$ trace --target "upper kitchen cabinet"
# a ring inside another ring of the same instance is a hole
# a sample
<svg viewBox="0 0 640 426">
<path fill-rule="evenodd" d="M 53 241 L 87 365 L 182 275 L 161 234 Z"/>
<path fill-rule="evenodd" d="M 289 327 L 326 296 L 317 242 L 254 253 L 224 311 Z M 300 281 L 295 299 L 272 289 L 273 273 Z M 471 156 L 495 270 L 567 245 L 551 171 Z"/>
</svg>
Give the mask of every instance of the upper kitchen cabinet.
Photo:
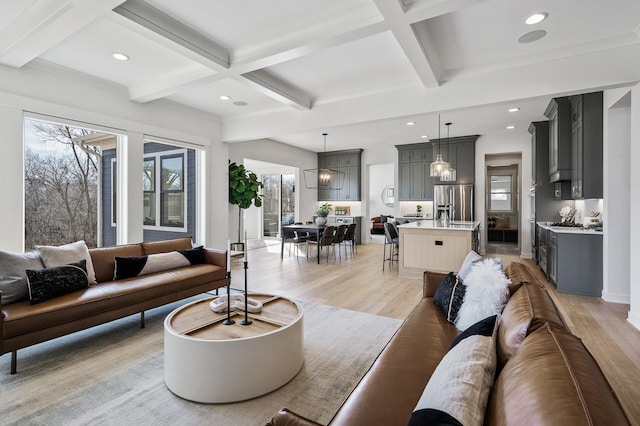
<svg viewBox="0 0 640 426">
<path fill-rule="evenodd" d="M 433 186 L 436 182 L 434 178 L 430 176 L 430 165 L 434 158 L 433 149 L 431 143 L 422 143 L 420 144 L 401 145 L 397 146 L 399 154 L 399 188 L 398 195 L 399 201 L 418 201 L 433 200 Z"/>
<path fill-rule="evenodd" d="M 344 177 L 341 189 L 318 189 L 318 201 L 360 201 L 361 197 L 361 159 L 362 149 L 354 150 L 337 151 L 318 153 L 318 167 L 334 170 L 344 173 Z"/>
<path fill-rule="evenodd" d="M 552 183 L 560 181 L 570 181 L 572 177 L 571 136 L 572 138 L 571 111 L 571 104 L 568 98 L 553 98 L 545 110 L 544 114 L 549 120 L 549 181 Z"/>
<path fill-rule="evenodd" d="M 572 158 L 571 195 L 572 199 L 593 198 L 603 198 L 603 97 L 602 92 L 589 93 L 570 97 L 571 107 L 571 154 Z"/>
<path fill-rule="evenodd" d="M 448 143 L 443 142 L 441 146 L 441 150 L 443 157 L 456 171 L 456 180 L 450 183 L 463 184 L 473 184 L 475 180 L 475 145 L 478 135 L 450 138 Z"/>
</svg>

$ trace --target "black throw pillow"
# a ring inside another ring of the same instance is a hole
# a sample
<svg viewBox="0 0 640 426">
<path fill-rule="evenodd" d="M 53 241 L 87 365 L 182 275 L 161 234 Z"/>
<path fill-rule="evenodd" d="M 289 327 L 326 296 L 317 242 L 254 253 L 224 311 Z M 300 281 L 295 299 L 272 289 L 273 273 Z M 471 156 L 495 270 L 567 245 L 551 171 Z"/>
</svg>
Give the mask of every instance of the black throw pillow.
<svg viewBox="0 0 640 426">
<path fill-rule="evenodd" d="M 79 290 L 88 288 L 89 284 L 86 266 L 86 259 L 83 259 L 78 262 L 53 267 L 36 270 L 26 269 L 30 301 L 32 305 Z"/>
<path fill-rule="evenodd" d="M 434 295 L 434 303 L 443 311 L 449 322 L 455 323 L 459 310 L 462 305 L 466 289 L 466 287 L 456 276 L 453 272 L 450 272 L 441 283 L 438 287 Z"/>
</svg>

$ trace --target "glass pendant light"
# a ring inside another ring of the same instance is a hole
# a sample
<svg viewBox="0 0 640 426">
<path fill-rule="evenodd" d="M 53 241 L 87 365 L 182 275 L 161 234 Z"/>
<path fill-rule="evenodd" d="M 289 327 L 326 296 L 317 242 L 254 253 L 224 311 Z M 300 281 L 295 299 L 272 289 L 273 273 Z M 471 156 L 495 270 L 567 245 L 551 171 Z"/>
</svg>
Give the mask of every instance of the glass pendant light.
<svg viewBox="0 0 640 426">
<path fill-rule="evenodd" d="M 435 161 L 431 163 L 430 168 L 430 177 L 441 177 L 444 172 L 449 169 L 449 164 L 443 160 L 440 151 L 440 130 L 441 126 L 440 121 L 440 113 L 438 116 L 438 153 Z"/>
<path fill-rule="evenodd" d="M 442 173 L 440 177 L 440 181 L 451 182 L 456 181 L 457 175 L 455 168 L 448 164 L 448 168 Z M 447 127 L 447 154 L 450 159 L 449 152 L 449 133 L 451 122 L 445 123 Z"/>
</svg>

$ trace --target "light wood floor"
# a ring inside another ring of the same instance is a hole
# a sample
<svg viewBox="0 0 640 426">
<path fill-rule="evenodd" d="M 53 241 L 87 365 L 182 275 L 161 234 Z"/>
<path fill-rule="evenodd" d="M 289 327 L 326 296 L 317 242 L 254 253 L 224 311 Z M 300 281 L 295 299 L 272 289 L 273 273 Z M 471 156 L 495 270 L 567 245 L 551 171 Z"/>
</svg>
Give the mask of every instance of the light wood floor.
<svg viewBox="0 0 640 426">
<path fill-rule="evenodd" d="M 315 260 L 308 261 L 303 253 L 295 257 L 295 250 L 289 255 L 285 246 L 284 260 L 280 261 L 280 246 L 270 246 L 249 251 L 248 287 L 250 292 L 263 292 L 277 294 L 300 300 L 401 319 L 405 319 L 421 297 L 422 281 L 399 278 L 397 264 L 382 271 L 383 244 L 368 244 L 358 246 L 357 256 L 343 253 L 335 262 L 331 253 L 328 264 L 324 256 L 319 266 Z M 627 322 L 628 305 L 608 303 L 598 298 L 559 294 L 551 284 L 547 283 L 550 293 L 562 312 L 573 333 L 580 337 L 599 363 L 635 424 L 640 425 L 640 332 Z M 509 255 L 491 255 L 501 257 L 505 266 L 514 260 L 525 263 L 546 283 L 543 273 L 531 260 Z M 232 287 L 241 289 L 244 285 L 244 273 L 241 262 L 235 261 L 232 267 Z"/>
</svg>

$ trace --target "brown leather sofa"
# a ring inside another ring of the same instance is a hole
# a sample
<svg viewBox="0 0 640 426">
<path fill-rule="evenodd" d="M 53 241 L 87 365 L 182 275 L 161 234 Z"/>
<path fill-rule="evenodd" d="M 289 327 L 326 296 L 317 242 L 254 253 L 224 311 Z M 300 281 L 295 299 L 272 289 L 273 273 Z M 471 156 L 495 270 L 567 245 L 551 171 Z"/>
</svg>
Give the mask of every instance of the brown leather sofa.
<svg viewBox="0 0 640 426">
<path fill-rule="evenodd" d="M 205 263 L 132 278 L 114 281 L 115 256 L 124 257 L 140 256 L 192 248 L 190 237 L 172 240 L 90 249 L 90 254 L 98 283 L 84 290 L 76 291 L 32 306 L 29 300 L 3 305 L 0 317 L 0 355 L 11 352 L 11 374 L 16 373 L 17 351 L 26 347 L 133 314 L 141 313 L 141 324 L 144 328 L 144 311 L 221 287 L 226 286 L 226 251 L 206 248 Z"/>
<path fill-rule="evenodd" d="M 371 217 L 371 224 L 372 222 L 371 229 L 371 234 L 384 234 L 384 225 L 382 221 L 382 217 L 381 216 Z"/>
<path fill-rule="evenodd" d="M 561 424 L 568 425 L 626 425 L 630 423 L 618 399 L 598 365 L 581 341 L 569 331 L 562 317 L 544 287 L 522 263 L 512 263 L 505 271 L 515 285 L 510 289 L 512 294 L 502 314 L 497 340 L 498 371 L 489 398 L 485 414 L 485 425 Z M 424 272 L 423 297 L 369 370 L 332 419 L 330 425 L 406 425 L 431 375 L 458 333 L 434 303 L 433 295 L 444 274 Z M 312 425 L 316 423 L 284 408 L 267 425 L 274 426 Z"/>
</svg>

